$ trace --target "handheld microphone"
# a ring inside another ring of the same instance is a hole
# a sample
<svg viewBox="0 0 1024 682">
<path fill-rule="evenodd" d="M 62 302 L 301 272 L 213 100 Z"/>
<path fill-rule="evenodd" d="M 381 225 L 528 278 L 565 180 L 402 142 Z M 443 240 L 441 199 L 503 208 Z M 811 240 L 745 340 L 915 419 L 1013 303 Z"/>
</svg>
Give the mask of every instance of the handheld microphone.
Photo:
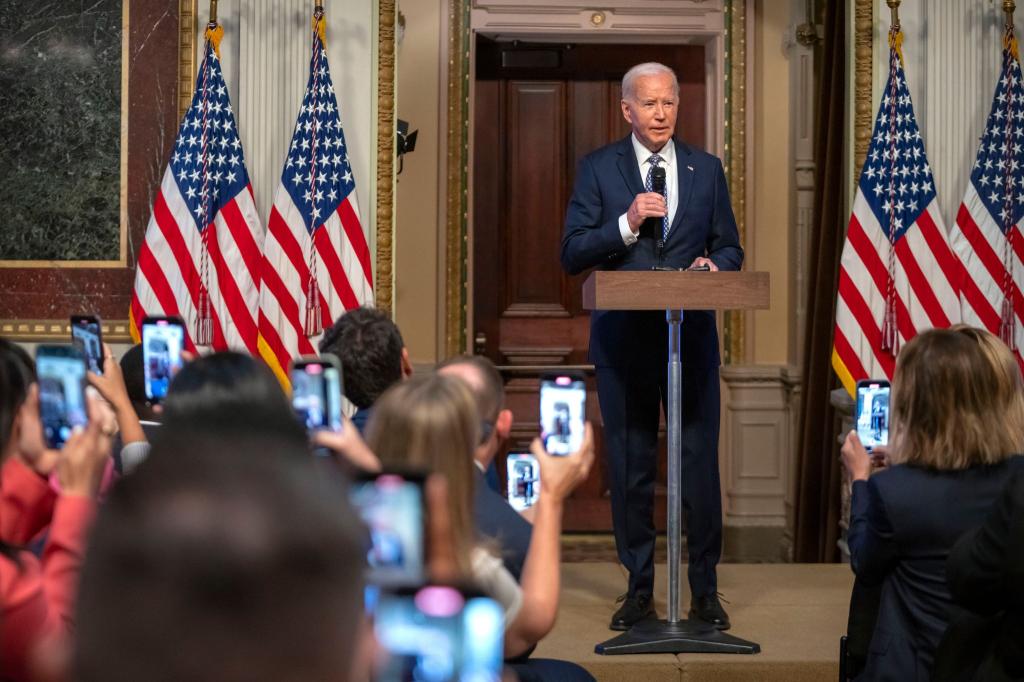
<svg viewBox="0 0 1024 682">
<path fill-rule="evenodd" d="M 652 192 L 657 193 L 666 198 L 666 172 L 664 166 L 655 166 L 651 171 L 651 176 Z M 662 253 L 664 246 L 664 237 L 662 227 L 662 219 L 652 219 L 654 226 L 655 250 L 658 261 L 656 268 L 661 267 L 662 257 Z"/>
<path fill-rule="evenodd" d="M 651 168 L 652 192 L 660 194 L 663 196 L 665 195 L 666 179 L 666 172 L 664 166 L 657 166 L 652 169 Z"/>
</svg>

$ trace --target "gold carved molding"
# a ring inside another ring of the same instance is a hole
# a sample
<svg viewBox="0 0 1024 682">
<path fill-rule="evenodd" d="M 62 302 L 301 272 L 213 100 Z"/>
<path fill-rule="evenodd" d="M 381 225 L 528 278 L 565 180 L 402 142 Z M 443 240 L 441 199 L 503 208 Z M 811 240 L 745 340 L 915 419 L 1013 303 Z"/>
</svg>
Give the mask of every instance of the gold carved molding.
<svg viewBox="0 0 1024 682">
<path fill-rule="evenodd" d="M 0 320 L 0 337 L 17 342 L 44 342 L 69 343 L 71 339 L 70 320 L 35 319 L 37 320 Z M 124 320 L 106 320 L 101 322 L 101 331 L 104 343 L 133 343 L 129 330 L 129 320 Z"/>
<path fill-rule="evenodd" d="M 376 217 L 376 270 L 374 282 L 375 307 L 388 312 L 392 312 L 393 296 L 393 235 L 395 200 L 394 191 L 395 183 L 394 160 L 396 128 L 395 121 L 395 85 L 396 81 L 395 54 L 396 0 L 378 0 L 377 71 L 377 140 Z"/>
<path fill-rule="evenodd" d="M 730 196 L 741 244 L 746 244 L 745 210 L 746 206 L 746 105 L 747 98 L 746 81 L 746 37 L 747 29 L 746 0 L 731 0 L 728 30 L 729 38 L 729 53 L 726 60 L 728 71 L 728 90 L 726 94 L 730 103 L 729 117 L 727 123 L 726 145 L 728 153 L 728 163 L 727 178 Z M 741 312 L 727 312 L 724 317 L 723 364 L 741 363 L 746 362 L 745 351 L 745 314 Z"/>
<path fill-rule="evenodd" d="M 874 4 L 873 0 L 856 0 L 855 5 L 854 32 L 854 83 L 855 87 L 854 100 L 854 164 L 853 175 L 854 183 L 860 176 L 861 169 L 869 147 L 872 130 L 872 78 L 873 56 L 873 24 Z"/>
<path fill-rule="evenodd" d="M 447 101 L 447 157 L 446 178 L 447 186 L 446 211 L 446 300 L 445 355 L 450 356 L 466 351 L 468 252 L 468 160 L 469 26 L 469 0 L 448 0 Z"/>
<path fill-rule="evenodd" d="M 178 122 L 182 119 L 191 105 L 191 101 L 196 67 L 195 60 L 195 37 L 198 29 L 197 0 L 179 0 L 179 32 L 178 55 Z"/>
</svg>

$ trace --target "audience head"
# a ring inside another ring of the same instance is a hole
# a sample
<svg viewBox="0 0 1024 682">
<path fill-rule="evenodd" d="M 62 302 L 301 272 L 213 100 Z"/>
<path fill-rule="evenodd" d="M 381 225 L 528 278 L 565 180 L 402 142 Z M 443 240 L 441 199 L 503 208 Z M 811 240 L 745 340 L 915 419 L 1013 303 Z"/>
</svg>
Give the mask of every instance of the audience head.
<svg viewBox="0 0 1024 682">
<path fill-rule="evenodd" d="M 362 639 L 362 553 L 358 521 L 345 501 L 341 483 L 317 474 L 310 457 L 290 439 L 271 434 L 218 435 L 179 430 L 154 445 L 150 458 L 116 487 L 99 514 L 82 573 L 78 604 L 72 678 L 84 682 L 212 680 L 347 680 Z"/>
<path fill-rule="evenodd" d="M 186 364 L 172 379 L 164 405 L 164 423 L 167 429 L 205 429 L 221 432 L 225 430 L 244 431 L 250 430 L 271 431 L 302 439 L 305 433 L 294 417 L 287 397 L 273 373 L 261 362 L 246 354 L 232 351 L 223 351 L 200 357 Z"/>
<path fill-rule="evenodd" d="M 4 459 L 15 451 L 40 451 L 45 447 L 41 423 L 38 416 L 38 393 L 34 361 L 20 345 L 0 337 L 0 459 Z"/>
<path fill-rule="evenodd" d="M 399 330 L 387 313 L 368 307 L 361 307 L 345 312 L 324 335 L 319 345 L 320 352 L 334 354 L 342 364 L 345 397 L 358 408 L 369 408 L 391 385 L 412 374 L 412 367 Z"/>
<path fill-rule="evenodd" d="M 1010 351 L 997 338 L 985 331 L 960 329 L 931 329 L 914 337 L 900 352 L 893 381 L 890 458 L 895 463 L 907 463 L 942 470 L 958 470 L 980 465 L 997 463 L 1024 449 L 1024 399 L 1020 374 Z"/>
<path fill-rule="evenodd" d="M 397 384 L 384 393 L 375 405 L 366 429 L 366 441 L 385 469 L 418 471 L 442 474 L 448 481 L 448 511 L 451 518 L 454 553 L 464 574 L 468 573 L 468 561 L 476 539 L 473 518 L 473 490 L 474 480 L 472 454 L 479 440 L 479 418 L 472 394 L 464 382 L 456 378 L 433 374 L 413 378 Z"/>
<path fill-rule="evenodd" d="M 505 409 L 505 396 L 503 380 L 495 365 L 486 357 L 473 355 L 460 355 L 442 362 L 437 369 L 439 374 L 458 377 L 468 385 L 476 401 L 481 417 L 481 433 L 480 442 L 474 450 L 474 459 L 486 468 L 493 460 L 502 441 L 509 437 L 513 421 L 512 411 Z"/>
<path fill-rule="evenodd" d="M 142 343 L 131 346 L 123 355 L 119 362 L 127 393 L 134 409 L 140 419 L 155 421 L 157 416 L 154 411 L 151 401 L 147 398 L 145 390 L 145 376 Z"/>
</svg>

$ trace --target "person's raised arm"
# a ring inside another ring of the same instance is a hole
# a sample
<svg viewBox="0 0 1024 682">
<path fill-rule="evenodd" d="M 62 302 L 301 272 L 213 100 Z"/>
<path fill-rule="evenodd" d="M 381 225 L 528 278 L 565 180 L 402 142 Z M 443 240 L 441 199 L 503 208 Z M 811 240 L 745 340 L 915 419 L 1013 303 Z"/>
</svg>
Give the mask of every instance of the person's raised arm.
<svg viewBox="0 0 1024 682">
<path fill-rule="evenodd" d="M 879 585 L 895 564 L 897 555 L 893 529 L 875 480 L 869 479 L 872 462 L 855 431 L 851 431 L 847 436 L 841 451 L 844 465 L 852 481 L 852 493 L 848 541 L 851 558 L 851 566 L 859 579 L 866 585 Z"/>
<path fill-rule="evenodd" d="M 114 358 L 108 345 L 103 343 L 104 354 L 103 375 L 97 374 L 90 371 L 87 376 L 90 384 L 98 390 L 114 411 L 123 444 L 147 441 L 146 437 L 127 391 L 120 365 Z"/>
<path fill-rule="evenodd" d="M 521 577 L 522 604 L 514 620 L 506 630 L 505 647 L 506 658 L 521 655 L 549 632 L 554 625 L 558 609 L 560 586 L 560 540 L 564 502 L 570 494 L 589 474 L 594 458 L 594 440 L 592 426 L 587 422 L 580 450 L 567 456 L 552 456 L 546 452 L 539 438 L 534 439 L 530 449 L 539 463 L 541 486 L 533 526 L 532 534 Z"/>
</svg>

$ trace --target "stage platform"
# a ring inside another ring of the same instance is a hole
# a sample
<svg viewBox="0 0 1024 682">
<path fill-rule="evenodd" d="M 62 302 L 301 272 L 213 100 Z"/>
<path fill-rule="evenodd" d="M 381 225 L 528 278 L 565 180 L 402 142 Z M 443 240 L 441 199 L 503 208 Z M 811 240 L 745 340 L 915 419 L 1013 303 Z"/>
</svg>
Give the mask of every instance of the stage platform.
<svg viewBox="0 0 1024 682">
<path fill-rule="evenodd" d="M 719 590 L 730 603 L 724 605 L 733 623 L 729 634 L 760 643 L 761 653 L 753 655 L 725 655 L 701 654 L 633 656 L 600 656 L 594 653 L 594 645 L 617 634 L 607 629 L 616 596 L 625 590 L 626 576 L 618 563 L 565 563 L 559 620 L 553 632 L 538 646 L 535 656 L 567 659 L 585 666 L 598 680 L 653 682 L 830 682 L 838 678 L 838 641 L 845 630 L 853 575 L 847 564 L 724 564 L 719 566 Z M 659 616 L 665 617 L 665 565 L 658 564 L 656 599 Z M 683 614 L 688 610 L 689 589 L 684 587 Z"/>
</svg>

